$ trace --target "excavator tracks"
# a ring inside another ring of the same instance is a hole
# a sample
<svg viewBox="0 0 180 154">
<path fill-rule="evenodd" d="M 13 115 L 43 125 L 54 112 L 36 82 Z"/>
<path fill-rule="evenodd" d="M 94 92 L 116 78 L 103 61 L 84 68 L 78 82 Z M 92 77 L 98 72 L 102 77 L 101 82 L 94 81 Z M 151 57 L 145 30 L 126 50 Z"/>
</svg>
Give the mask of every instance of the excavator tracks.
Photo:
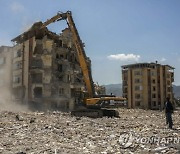
<svg viewBox="0 0 180 154">
<path fill-rule="evenodd" d="M 103 116 L 110 117 L 119 117 L 119 112 L 115 110 L 105 109 L 78 109 L 80 110 L 75 110 L 71 112 L 72 117 L 73 116 L 81 117 L 85 116 L 83 117 L 98 118 L 102 118 Z"/>
</svg>

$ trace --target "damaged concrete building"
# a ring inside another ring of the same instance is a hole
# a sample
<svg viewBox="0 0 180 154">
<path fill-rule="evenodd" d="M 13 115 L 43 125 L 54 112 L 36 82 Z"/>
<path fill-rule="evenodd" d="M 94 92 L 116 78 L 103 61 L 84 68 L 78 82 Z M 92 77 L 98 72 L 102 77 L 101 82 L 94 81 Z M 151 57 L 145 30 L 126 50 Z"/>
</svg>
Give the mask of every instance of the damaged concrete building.
<svg viewBox="0 0 180 154">
<path fill-rule="evenodd" d="M 33 107 L 36 106 L 36 108 L 45 109 L 50 108 L 55 109 L 59 108 L 63 110 L 71 110 L 75 108 L 77 101 L 76 91 L 82 90 L 84 87 L 84 82 L 75 47 L 72 41 L 72 34 L 68 28 L 64 29 L 61 34 L 57 34 L 50 31 L 46 28 L 41 29 L 42 22 L 36 22 L 30 29 L 24 33 L 18 36 L 12 40 L 15 44 L 13 48 L 13 55 L 14 53 L 13 61 L 13 86 L 12 90 L 14 98 L 12 99 L 26 103 Z M 89 59 L 86 60 L 90 63 Z"/>
</svg>

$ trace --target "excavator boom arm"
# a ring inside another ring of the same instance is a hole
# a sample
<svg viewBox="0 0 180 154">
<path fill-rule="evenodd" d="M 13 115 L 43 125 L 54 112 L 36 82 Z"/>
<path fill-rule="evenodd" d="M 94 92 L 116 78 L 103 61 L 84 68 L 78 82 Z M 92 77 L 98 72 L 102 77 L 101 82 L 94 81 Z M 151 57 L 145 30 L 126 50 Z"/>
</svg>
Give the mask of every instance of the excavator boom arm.
<svg viewBox="0 0 180 154">
<path fill-rule="evenodd" d="M 93 97 L 95 94 L 93 82 L 92 77 L 91 70 L 90 66 L 88 66 L 86 54 L 84 50 L 83 45 L 77 30 L 75 24 L 71 15 L 71 13 L 68 13 L 67 16 L 68 21 L 69 25 L 69 27 L 73 35 L 73 39 L 76 47 L 79 60 L 80 66 L 82 70 L 83 75 L 85 83 L 89 96 L 89 97 Z"/>
<path fill-rule="evenodd" d="M 44 28 L 50 24 L 57 21 L 62 20 L 66 20 L 67 18 L 67 14 L 65 13 L 57 13 L 57 15 L 53 16 L 50 20 L 49 18 L 46 22 L 45 21 L 41 27 L 42 28 Z"/>
<path fill-rule="evenodd" d="M 86 54 L 81 40 L 74 22 L 70 11 L 65 12 L 67 13 L 59 13 L 50 19 L 43 23 L 44 24 L 40 27 L 43 28 L 44 28 L 48 25 L 54 22 L 61 20 L 66 20 L 70 30 L 71 30 L 72 34 L 73 41 L 76 48 L 80 66 L 82 71 L 86 87 L 89 96 L 86 98 L 85 103 L 87 107 L 92 107 L 94 108 L 89 109 L 87 108 L 83 110 L 83 109 L 76 110 L 71 112 L 72 115 L 79 116 L 99 117 L 106 116 L 110 116 L 110 117 L 114 116 L 119 117 L 119 113 L 118 112 L 114 110 L 104 109 L 99 109 L 99 107 L 101 108 L 103 103 L 107 101 L 110 102 L 111 100 L 118 101 L 122 101 L 126 100 L 125 98 L 109 97 L 99 97 L 95 96 L 94 84 L 92 78 L 91 69 L 89 64 L 87 60 Z M 93 107 L 98 107 L 98 109 L 93 109 L 95 108 Z"/>
<path fill-rule="evenodd" d="M 73 41 L 75 45 L 77 52 L 80 65 L 83 75 L 86 87 L 87 90 L 90 98 L 94 96 L 95 94 L 94 86 L 93 82 L 92 77 L 90 66 L 88 66 L 87 58 L 85 53 L 83 45 L 79 35 L 76 27 L 74 22 L 70 11 L 65 12 L 67 13 L 59 13 L 50 19 L 43 23 L 43 24 L 41 28 L 45 28 L 48 25 L 54 22 L 61 20 L 67 20 L 67 23 L 72 33 L 73 39 Z"/>
</svg>

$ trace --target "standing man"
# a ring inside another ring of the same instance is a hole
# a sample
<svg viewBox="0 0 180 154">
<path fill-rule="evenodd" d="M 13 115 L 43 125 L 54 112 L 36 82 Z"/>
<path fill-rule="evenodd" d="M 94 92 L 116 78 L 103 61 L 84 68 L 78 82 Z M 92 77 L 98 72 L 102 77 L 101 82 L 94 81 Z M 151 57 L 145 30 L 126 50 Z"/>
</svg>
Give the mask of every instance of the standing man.
<svg viewBox="0 0 180 154">
<path fill-rule="evenodd" d="M 173 106 L 171 102 L 170 103 L 170 99 L 171 98 L 167 97 L 165 105 L 165 109 L 166 119 L 166 124 L 168 124 L 170 129 L 172 129 L 173 124 L 172 119 L 172 115 L 174 108 L 173 110 Z"/>
</svg>

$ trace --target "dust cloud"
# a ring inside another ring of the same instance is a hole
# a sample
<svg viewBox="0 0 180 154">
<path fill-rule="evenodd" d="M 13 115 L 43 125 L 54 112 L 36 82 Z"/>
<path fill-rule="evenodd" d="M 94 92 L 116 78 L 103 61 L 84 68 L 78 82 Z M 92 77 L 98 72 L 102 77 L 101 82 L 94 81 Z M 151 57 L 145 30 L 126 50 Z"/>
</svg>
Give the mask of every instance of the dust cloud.
<svg viewBox="0 0 180 154">
<path fill-rule="evenodd" d="M 24 112 L 28 111 L 28 107 L 27 106 L 20 103 L 12 101 L 14 97 L 13 97 L 12 93 L 13 77 L 13 71 L 14 67 L 13 62 L 13 48 L 11 47 L 4 46 L 0 46 L 0 111 L 26 111 Z"/>
<path fill-rule="evenodd" d="M 11 98 L 12 96 L 10 90 L 6 89 L 6 87 L 0 90 L 0 111 L 6 111 L 17 112 L 21 112 L 19 111 L 25 112 L 29 111 L 28 106 L 24 105 L 26 104 L 22 104 L 19 102 L 13 102 Z"/>
</svg>

